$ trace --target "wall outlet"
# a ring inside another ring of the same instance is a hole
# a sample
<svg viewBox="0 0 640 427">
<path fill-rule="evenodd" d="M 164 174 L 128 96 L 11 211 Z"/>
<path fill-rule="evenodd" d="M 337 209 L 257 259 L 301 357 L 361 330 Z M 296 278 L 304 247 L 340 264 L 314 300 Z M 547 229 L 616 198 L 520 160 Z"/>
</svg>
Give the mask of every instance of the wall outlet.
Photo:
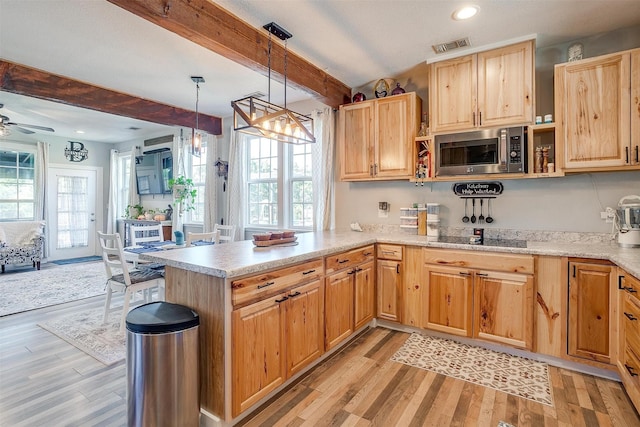
<svg viewBox="0 0 640 427">
<path fill-rule="evenodd" d="M 616 215 L 616 213 L 614 209 L 608 206 L 604 212 L 600 212 L 601 218 L 601 219 L 605 220 L 606 223 L 613 223 L 615 219 Z"/>
</svg>

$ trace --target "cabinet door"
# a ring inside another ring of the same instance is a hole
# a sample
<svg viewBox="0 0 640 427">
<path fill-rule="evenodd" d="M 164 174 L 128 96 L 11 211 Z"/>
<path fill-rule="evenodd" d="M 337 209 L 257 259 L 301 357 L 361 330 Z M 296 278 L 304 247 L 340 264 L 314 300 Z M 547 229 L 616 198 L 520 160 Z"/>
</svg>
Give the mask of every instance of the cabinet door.
<svg viewBox="0 0 640 427">
<path fill-rule="evenodd" d="M 372 100 L 368 102 L 356 103 L 341 107 L 339 119 L 339 124 L 340 139 L 338 143 L 340 152 L 340 179 L 348 180 L 351 179 L 369 179 L 373 178 L 373 144 L 375 136 L 374 133 L 374 105 Z"/>
<path fill-rule="evenodd" d="M 353 314 L 353 270 L 347 270 L 326 277 L 325 290 L 325 349 L 329 350 L 346 338 L 354 331 Z"/>
<path fill-rule="evenodd" d="M 533 338 L 533 276 L 527 275 L 480 271 L 475 273 L 474 294 L 474 337 L 500 342 L 513 346 L 531 350 Z"/>
<path fill-rule="evenodd" d="M 528 41 L 478 54 L 478 109 L 477 126 L 490 127 L 513 124 L 533 123 L 534 83 L 533 76 L 534 64 L 533 41 Z"/>
<path fill-rule="evenodd" d="M 413 176 L 412 147 L 416 129 L 415 110 L 415 93 L 410 93 L 376 100 L 376 138 L 377 143 L 374 148 L 374 174 L 376 178 L 386 178 L 390 177 L 399 178 L 409 178 Z"/>
<path fill-rule="evenodd" d="M 402 289 L 402 263 L 398 261 L 386 260 L 378 260 L 377 265 L 378 317 L 382 319 L 398 322 L 400 322 L 401 306 L 400 301 Z"/>
<path fill-rule="evenodd" d="M 407 246 L 405 249 L 404 273 L 403 277 L 402 304 L 402 310 L 401 321 L 403 324 L 420 328 L 426 327 L 427 308 L 425 279 L 422 273 L 422 247 L 417 247 Z"/>
<path fill-rule="evenodd" d="M 375 310 L 374 266 L 374 262 L 369 262 L 356 267 L 354 275 L 354 326 L 355 330 L 373 319 Z"/>
<path fill-rule="evenodd" d="M 235 417 L 284 382 L 284 363 L 282 339 L 283 335 L 283 329 L 282 302 L 286 301 L 285 295 L 280 295 L 256 303 L 232 312 L 232 328 L 233 334 L 232 359 L 232 412 Z"/>
<path fill-rule="evenodd" d="M 472 332 L 472 308 L 473 277 L 469 270 L 450 267 L 442 267 L 425 264 L 423 274 L 427 281 L 427 295 L 428 303 L 427 328 L 458 335 L 471 337 Z"/>
<path fill-rule="evenodd" d="M 630 163 L 634 165 L 640 165 L 640 79 L 640 49 L 636 49 L 631 52 L 631 135 L 631 142 L 630 149 L 632 154 Z"/>
<path fill-rule="evenodd" d="M 286 360 L 287 378 L 293 375 L 323 354 L 324 350 L 324 299 L 323 288 L 320 281 L 317 280 L 308 284 L 293 289 L 287 294 L 288 298 L 285 307 Z"/>
<path fill-rule="evenodd" d="M 631 159 L 630 146 L 630 101 L 629 97 L 630 85 L 630 54 L 612 54 L 601 58 L 589 59 L 563 65 L 556 70 L 556 97 L 561 97 L 563 106 L 562 135 L 564 137 L 565 169 L 617 166 L 627 165 Z"/>
<path fill-rule="evenodd" d="M 477 63 L 477 55 L 469 55 L 449 60 L 435 63 L 431 65 L 430 82 L 430 108 L 431 116 L 430 125 L 432 132 L 437 133 L 459 130 L 467 130 L 476 127 Z"/>
<path fill-rule="evenodd" d="M 610 291 L 616 288 L 612 266 L 579 262 L 569 262 L 569 322 L 568 326 L 569 354 L 580 357 L 606 363 L 611 363 L 611 335 L 610 330 L 612 326 L 611 305 Z"/>
</svg>

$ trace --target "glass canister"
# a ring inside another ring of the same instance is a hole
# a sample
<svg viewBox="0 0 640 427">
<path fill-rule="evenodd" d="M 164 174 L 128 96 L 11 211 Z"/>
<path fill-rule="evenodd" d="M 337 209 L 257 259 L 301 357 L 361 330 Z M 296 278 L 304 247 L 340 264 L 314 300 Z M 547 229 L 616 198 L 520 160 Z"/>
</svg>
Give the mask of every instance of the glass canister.
<svg viewBox="0 0 640 427">
<path fill-rule="evenodd" d="M 535 152 L 535 154 L 534 173 L 541 173 L 543 170 L 543 154 L 542 147 L 536 147 Z"/>
<path fill-rule="evenodd" d="M 428 126 L 427 123 L 427 115 L 425 112 L 422 117 L 422 122 L 421 120 L 420 128 L 418 134 L 418 136 L 428 136 L 429 132 Z"/>
</svg>

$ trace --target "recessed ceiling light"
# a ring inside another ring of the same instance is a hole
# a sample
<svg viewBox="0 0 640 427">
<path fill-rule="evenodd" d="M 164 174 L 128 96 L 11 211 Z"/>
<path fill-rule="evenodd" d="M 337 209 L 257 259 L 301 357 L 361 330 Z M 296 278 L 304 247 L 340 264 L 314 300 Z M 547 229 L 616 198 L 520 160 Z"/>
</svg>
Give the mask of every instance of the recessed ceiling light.
<svg viewBox="0 0 640 427">
<path fill-rule="evenodd" d="M 465 20 L 470 18 L 474 16 L 479 12 L 480 8 L 476 5 L 468 5 L 459 8 L 452 13 L 452 19 L 457 20 Z"/>
<path fill-rule="evenodd" d="M 83 134 L 86 132 L 82 130 L 76 130 L 75 133 L 79 134 Z"/>
</svg>

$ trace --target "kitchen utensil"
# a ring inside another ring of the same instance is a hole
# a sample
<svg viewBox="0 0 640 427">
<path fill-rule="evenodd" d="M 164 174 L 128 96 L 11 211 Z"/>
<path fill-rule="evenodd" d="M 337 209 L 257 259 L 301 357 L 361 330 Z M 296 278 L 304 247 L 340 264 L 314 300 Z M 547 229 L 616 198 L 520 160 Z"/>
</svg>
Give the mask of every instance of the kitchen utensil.
<svg viewBox="0 0 640 427">
<path fill-rule="evenodd" d="M 615 217 L 616 224 L 618 231 L 618 244 L 622 247 L 636 247 L 640 246 L 640 196 L 634 195 L 628 195 L 620 199 Z"/>
<path fill-rule="evenodd" d="M 475 213 L 475 199 L 476 198 L 472 199 L 472 215 L 470 219 L 472 223 L 476 223 L 476 218 L 477 220 Z"/>
<path fill-rule="evenodd" d="M 485 199 L 480 199 L 480 215 L 478 219 L 479 223 L 484 223 L 485 218 L 483 214 L 483 200 Z"/>
<path fill-rule="evenodd" d="M 467 205 L 468 199 L 465 199 L 465 214 L 462 219 L 463 223 L 468 223 L 469 221 L 469 216 L 467 214 Z"/>
<path fill-rule="evenodd" d="M 485 220 L 487 224 L 488 223 L 492 223 L 494 220 L 492 216 L 491 215 L 491 199 L 488 199 L 488 214 Z"/>
</svg>

